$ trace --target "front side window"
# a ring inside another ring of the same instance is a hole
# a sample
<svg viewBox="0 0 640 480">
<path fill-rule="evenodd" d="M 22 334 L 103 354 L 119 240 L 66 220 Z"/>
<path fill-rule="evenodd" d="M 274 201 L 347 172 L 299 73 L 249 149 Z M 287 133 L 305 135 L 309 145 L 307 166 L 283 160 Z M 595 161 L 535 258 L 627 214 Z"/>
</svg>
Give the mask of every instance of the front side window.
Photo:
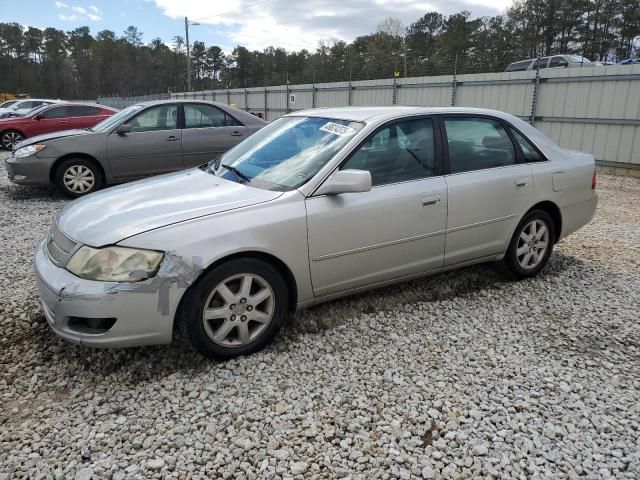
<svg viewBox="0 0 640 480">
<path fill-rule="evenodd" d="M 42 118 L 45 119 L 51 119 L 68 117 L 68 111 L 67 107 L 55 107 L 47 110 L 42 114 Z"/>
<path fill-rule="evenodd" d="M 120 111 L 100 122 L 95 126 L 91 130 L 95 132 L 102 133 L 106 132 L 118 125 L 125 119 L 131 116 L 136 112 L 144 108 L 140 105 L 132 105 Z"/>
<path fill-rule="evenodd" d="M 346 120 L 315 117 L 293 117 L 280 118 L 266 126 L 209 164 L 207 171 L 226 179 L 269 190 L 286 191 L 295 189 L 307 182 L 363 127 L 362 123 Z"/>
<path fill-rule="evenodd" d="M 177 128 L 178 109 L 177 105 L 160 105 L 149 108 L 127 122 L 131 127 L 131 132 L 144 132 L 151 131 L 172 130 Z"/>
<path fill-rule="evenodd" d="M 395 123 L 378 131 L 368 138 L 352 156 L 342 165 L 341 169 L 353 169 L 370 171 L 373 186 L 414 180 L 429 177 L 435 175 L 435 157 L 433 123 L 431 119 L 417 119 Z"/>
<path fill-rule="evenodd" d="M 512 165 L 516 163 L 516 156 L 514 146 L 505 130 L 499 121 L 486 118 L 473 118 L 462 117 L 458 118 L 446 118 L 444 122 L 446 131 L 451 173 L 456 173 Z"/>
<path fill-rule="evenodd" d="M 512 129 L 510 129 L 511 132 L 523 153 L 524 159 L 527 162 L 539 162 L 545 160 L 525 137 L 518 132 Z"/>
<path fill-rule="evenodd" d="M 240 125 L 237 120 L 218 108 L 213 106 L 202 104 L 184 104 L 185 128 L 208 128 L 215 127 L 236 126 Z"/>
</svg>

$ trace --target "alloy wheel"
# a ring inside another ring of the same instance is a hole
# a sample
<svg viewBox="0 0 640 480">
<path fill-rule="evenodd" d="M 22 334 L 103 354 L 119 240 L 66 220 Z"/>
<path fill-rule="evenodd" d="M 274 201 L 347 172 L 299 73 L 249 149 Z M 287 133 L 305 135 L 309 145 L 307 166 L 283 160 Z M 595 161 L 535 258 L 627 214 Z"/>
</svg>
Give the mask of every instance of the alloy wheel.
<svg viewBox="0 0 640 480">
<path fill-rule="evenodd" d="M 525 226 L 522 230 L 517 242 L 516 256 L 519 264 L 523 269 L 530 270 L 536 268 L 544 259 L 549 247 L 549 231 L 545 223 L 538 219 L 534 219 Z"/>
<path fill-rule="evenodd" d="M 214 288 L 207 298 L 202 314 L 202 318 L 204 329 L 208 337 L 216 344 L 227 347 L 238 347 L 246 345 L 257 339 L 268 326 L 274 317 L 275 307 L 275 298 L 273 290 L 267 281 L 255 274 L 244 273 L 232 276 L 221 282 Z"/>
<path fill-rule="evenodd" d="M 7 149 L 11 150 L 18 142 L 22 141 L 23 137 L 20 133 L 11 131 L 12 132 L 6 132 L 2 137 L 2 145 Z"/>
<path fill-rule="evenodd" d="M 72 165 L 63 173 L 63 181 L 66 188 L 70 191 L 77 194 L 82 194 L 91 190 L 95 184 L 95 176 L 92 170 L 83 165 Z"/>
</svg>

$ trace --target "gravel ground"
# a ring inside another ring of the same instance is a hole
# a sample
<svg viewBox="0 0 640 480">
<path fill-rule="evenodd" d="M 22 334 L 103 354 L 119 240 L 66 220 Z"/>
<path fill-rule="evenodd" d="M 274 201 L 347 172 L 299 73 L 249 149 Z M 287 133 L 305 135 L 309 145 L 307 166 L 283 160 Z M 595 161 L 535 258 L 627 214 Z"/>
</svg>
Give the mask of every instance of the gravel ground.
<svg viewBox="0 0 640 480">
<path fill-rule="evenodd" d="M 247 478 L 499 478 L 640 478 L 640 334 L 638 312 L 640 296 L 640 180 L 600 176 L 601 203 L 595 222 L 559 244 L 546 270 L 538 278 L 512 284 L 493 266 L 477 266 L 341 300 L 305 311 L 291 319 L 275 343 L 259 354 L 223 363 L 207 362 L 184 345 L 104 351 L 78 347 L 58 339 L 47 327 L 37 302 L 31 263 L 32 250 L 65 200 L 49 189 L 23 189 L 8 183 L 2 163 L 0 175 L 0 480 L 12 478 Z"/>
</svg>

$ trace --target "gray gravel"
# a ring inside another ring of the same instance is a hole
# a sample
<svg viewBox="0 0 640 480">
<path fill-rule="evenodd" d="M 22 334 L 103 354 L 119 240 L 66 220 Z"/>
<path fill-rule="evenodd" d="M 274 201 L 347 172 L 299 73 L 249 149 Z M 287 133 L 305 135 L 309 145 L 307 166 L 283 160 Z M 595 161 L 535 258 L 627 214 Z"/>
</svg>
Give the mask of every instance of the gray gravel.
<svg viewBox="0 0 640 480">
<path fill-rule="evenodd" d="M 640 478 L 640 334 L 638 310 L 640 296 L 640 180 L 600 176 L 601 205 L 595 222 L 560 244 L 543 274 L 535 279 L 511 284 L 493 265 L 473 267 L 341 300 L 300 313 L 292 319 L 274 344 L 259 354 L 223 363 L 208 362 L 183 345 L 104 351 L 74 346 L 56 338 L 47 327 L 37 302 L 31 264 L 33 247 L 65 200 L 49 189 L 23 189 L 7 182 L 3 164 L 0 175 L 0 478 L 78 479 L 125 478 L 362 478 L 630 478 Z"/>
</svg>

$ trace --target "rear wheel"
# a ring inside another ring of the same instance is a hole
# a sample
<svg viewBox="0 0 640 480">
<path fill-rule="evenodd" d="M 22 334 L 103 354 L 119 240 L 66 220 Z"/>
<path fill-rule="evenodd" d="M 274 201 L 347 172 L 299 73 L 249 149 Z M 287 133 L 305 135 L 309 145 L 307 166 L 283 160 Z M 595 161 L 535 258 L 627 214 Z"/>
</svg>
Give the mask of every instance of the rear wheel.
<svg viewBox="0 0 640 480">
<path fill-rule="evenodd" d="M 72 198 L 76 198 L 93 192 L 102 188 L 104 181 L 102 173 L 99 167 L 92 161 L 82 158 L 71 158 L 62 162 L 57 168 L 55 176 L 55 183 L 59 190 L 65 195 Z"/>
<path fill-rule="evenodd" d="M 183 328 L 194 348 L 204 355 L 211 358 L 226 359 L 256 352 L 272 341 L 284 322 L 288 304 L 288 291 L 282 276 L 270 264 L 256 259 L 246 258 L 231 261 L 221 265 L 205 275 L 187 294 L 183 307 Z"/>
<path fill-rule="evenodd" d="M 23 134 L 18 131 L 14 130 L 8 130 L 3 132 L 0 136 L 0 144 L 3 148 L 8 150 L 12 150 L 15 145 L 20 142 L 25 138 Z"/>
<path fill-rule="evenodd" d="M 555 238 L 555 233 L 553 220 L 548 213 L 542 210 L 533 210 L 524 217 L 516 229 L 504 259 L 505 264 L 510 272 L 518 279 L 534 276 L 544 268 L 552 251 Z"/>
</svg>

